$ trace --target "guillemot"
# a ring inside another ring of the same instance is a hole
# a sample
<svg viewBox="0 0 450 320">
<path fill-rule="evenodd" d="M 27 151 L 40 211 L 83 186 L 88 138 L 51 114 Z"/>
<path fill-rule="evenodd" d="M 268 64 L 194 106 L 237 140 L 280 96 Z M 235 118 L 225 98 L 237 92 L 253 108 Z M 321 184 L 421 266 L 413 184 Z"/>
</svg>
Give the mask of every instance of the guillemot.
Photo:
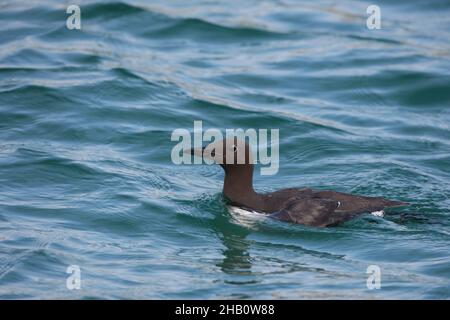
<svg viewBox="0 0 450 320">
<path fill-rule="evenodd" d="M 223 193 L 225 197 L 232 206 L 255 213 L 264 214 L 271 218 L 283 221 L 291 222 L 308 226 L 323 227 L 333 226 L 356 217 L 361 214 L 371 212 L 382 212 L 384 208 L 404 206 L 409 204 L 405 202 L 389 200 L 381 197 L 370 197 L 350 194 L 328 190 L 317 190 L 310 188 L 288 188 L 264 194 L 256 192 L 253 187 L 253 160 L 250 146 L 244 141 L 239 141 L 236 137 L 212 143 L 206 147 L 185 150 L 195 156 L 199 156 L 216 162 L 225 170 Z M 239 149 L 243 146 L 244 150 Z"/>
</svg>

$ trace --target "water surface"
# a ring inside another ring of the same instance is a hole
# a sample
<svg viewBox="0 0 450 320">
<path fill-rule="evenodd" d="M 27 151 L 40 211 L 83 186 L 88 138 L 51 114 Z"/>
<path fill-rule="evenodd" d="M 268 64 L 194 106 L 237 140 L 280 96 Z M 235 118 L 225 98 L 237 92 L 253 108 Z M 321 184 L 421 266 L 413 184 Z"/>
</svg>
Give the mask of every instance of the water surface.
<svg viewBox="0 0 450 320">
<path fill-rule="evenodd" d="M 59 1 L 1 1 L 0 13 L 0 299 L 154 298 L 161 299 L 263 298 L 306 299 L 312 298 L 375 299 L 409 298 L 450 299 L 450 5 L 444 1 L 412 1 L 397 3 L 377 1 L 381 8 L 382 30 L 367 30 L 366 23 L 368 1 L 220 1 L 199 0 L 193 1 L 136 1 L 106 2 L 80 1 L 82 30 L 66 29 L 66 4 Z M 193 127 L 193 120 L 202 120 L 205 128 L 280 128 L 280 170 L 277 175 L 255 178 L 256 189 L 263 191 L 306 186 L 409 201 L 411 207 L 389 211 L 385 218 L 367 215 L 335 228 L 321 229 L 266 220 L 246 223 L 229 215 L 221 194 L 223 171 L 215 166 L 175 166 L 170 160 L 172 129 Z M 77 264 L 81 269 L 81 290 L 66 289 L 66 267 Z M 382 289 L 367 290 L 367 266 L 380 265 Z"/>
</svg>

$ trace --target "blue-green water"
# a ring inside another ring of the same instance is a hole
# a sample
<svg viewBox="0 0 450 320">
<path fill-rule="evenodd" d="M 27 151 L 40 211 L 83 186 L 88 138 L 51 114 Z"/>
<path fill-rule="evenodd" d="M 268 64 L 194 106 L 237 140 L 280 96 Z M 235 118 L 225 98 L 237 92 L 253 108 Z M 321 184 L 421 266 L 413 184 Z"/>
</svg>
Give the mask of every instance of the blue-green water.
<svg viewBox="0 0 450 320">
<path fill-rule="evenodd" d="M 382 30 L 368 30 L 366 24 L 368 1 L 216 1 L 103 2 L 77 1 L 81 8 L 81 30 L 66 29 L 66 1 L 1 1 L 0 11 L 0 298 L 113 298 L 200 298 L 351 298 L 426 298 L 449 299 L 450 291 L 450 4 L 445 1 L 380 1 Z M 221 195 L 223 171 L 217 166 L 177 166 L 171 163 L 171 132 L 176 128 L 192 129 L 194 120 L 203 120 L 204 127 L 229 128 L 280 128 L 280 170 L 277 175 L 254 178 L 258 191 L 308 186 L 409 201 L 412 206 L 391 211 L 385 218 L 366 216 L 334 228 L 320 229 L 268 220 L 246 224 L 229 215 Z M 78 265 L 81 270 L 81 290 L 66 289 L 67 266 Z M 370 264 L 381 267 L 381 289 L 368 290 L 366 269 Z"/>
</svg>

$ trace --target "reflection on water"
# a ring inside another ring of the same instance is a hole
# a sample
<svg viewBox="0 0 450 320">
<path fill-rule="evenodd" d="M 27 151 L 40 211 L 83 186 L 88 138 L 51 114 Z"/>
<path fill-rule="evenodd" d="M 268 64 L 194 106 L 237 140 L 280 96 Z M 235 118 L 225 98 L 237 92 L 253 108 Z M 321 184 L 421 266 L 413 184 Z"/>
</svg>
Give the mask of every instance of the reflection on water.
<svg viewBox="0 0 450 320">
<path fill-rule="evenodd" d="M 251 274 L 252 263 L 251 262 L 251 257 L 249 251 L 251 242 L 245 238 L 249 233 L 243 230 L 242 233 L 237 234 L 231 233 L 223 233 L 219 236 L 225 247 L 223 250 L 223 261 L 220 263 L 218 265 L 224 273 L 230 274 L 243 275 Z"/>
</svg>

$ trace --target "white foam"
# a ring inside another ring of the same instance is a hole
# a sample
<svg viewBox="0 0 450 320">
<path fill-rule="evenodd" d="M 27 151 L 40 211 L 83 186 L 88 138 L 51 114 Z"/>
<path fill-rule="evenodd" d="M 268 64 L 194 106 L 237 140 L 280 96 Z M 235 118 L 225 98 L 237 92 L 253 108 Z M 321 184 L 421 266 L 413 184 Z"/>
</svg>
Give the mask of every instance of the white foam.
<svg viewBox="0 0 450 320">
<path fill-rule="evenodd" d="M 379 217 L 384 217 L 385 214 L 383 210 L 379 210 L 381 211 L 376 211 L 370 213 L 373 215 Z"/>
</svg>

